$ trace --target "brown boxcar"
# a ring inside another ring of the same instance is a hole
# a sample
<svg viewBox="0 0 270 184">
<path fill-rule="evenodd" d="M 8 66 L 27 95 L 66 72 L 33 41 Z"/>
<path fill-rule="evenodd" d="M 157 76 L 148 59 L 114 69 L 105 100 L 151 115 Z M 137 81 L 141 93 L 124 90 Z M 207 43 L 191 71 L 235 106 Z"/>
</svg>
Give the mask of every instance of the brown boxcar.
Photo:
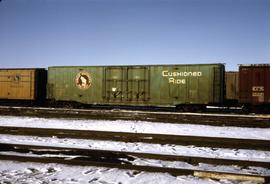
<svg viewBox="0 0 270 184">
<path fill-rule="evenodd" d="M 226 95 L 226 100 L 233 103 L 237 103 L 239 99 L 239 72 L 227 72 L 225 73 Z"/>
<path fill-rule="evenodd" d="M 265 105 L 269 107 L 270 101 L 270 64 L 259 64 L 255 65 L 240 65 L 239 70 L 239 86 L 240 90 L 239 93 L 239 97 L 240 103 L 244 104 L 255 105 Z"/>
<path fill-rule="evenodd" d="M 44 69 L 0 69 L 0 100 L 3 101 L 19 100 L 34 101 L 38 102 L 43 101 L 46 99 L 46 91 L 47 75 L 47 71 Z"/>
</svg>

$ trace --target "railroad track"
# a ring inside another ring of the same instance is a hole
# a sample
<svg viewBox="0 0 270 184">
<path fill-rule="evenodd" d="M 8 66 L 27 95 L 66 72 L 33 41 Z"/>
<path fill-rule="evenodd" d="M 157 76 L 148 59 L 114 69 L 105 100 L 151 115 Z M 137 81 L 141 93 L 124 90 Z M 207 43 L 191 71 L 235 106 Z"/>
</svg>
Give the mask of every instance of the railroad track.
<svg viewBox="0 0 270 184">
<path fill-rule="evenodd" d="M 135 152 L 72 148 L 64 147 L 16 144 L 0 143 L 0 160 L 13 160 L 25 162 L 57 163 L 75 165 L 84 165 L 108 167 L 153 172 L 166 172 L 175 175 L 192 175 L 200 177 L 207 177 L 216 179 L 251 180 L 262 183 L 266 183 L 270 182 L 269 175 L 252 174 L 227 172 L 222 172 L 206 170 L 197 167 L 202 163 L 216 166 L 225 165 L 229 166 L 234 165 L 244 169 L 250 166 L 270 169 L 270 162 L 244 160 L 224 159 L 210 158 L 191 156 L 170 155 Z M 186 113 L 164 112 L 136 111 L 122 110 L 103 110 L 62 109 L 21 107 L 0 107 L 0 115 L 19 115 L 23 116 L 77 118 L 106 119 L 114 120 L 118 119 L 127 120 L 140 120 L 158 122 L 199 124 L 206 125 L 224 126 L 253 127 L 270 128 L 270 116 L 215 114 Z M 1 134 L 47 137 L 70 138 L 100 140 L 109 140 L 127 142 L 139 142 L 161 144 L 190 145 L 217 148 L 249 149 L 270 151 L 270 140 L 241 139 L 214 137 L 171 135 L 144 133 L 115 132 L 88 130 L 75 130 L 61 129 L 0 126 Z M 160 166 L 142 165 L 135 162 L 139 160 L 155 160 L 167 162 L 184 162 L 198 168 L 175 168 Z M 51 157 L 44 157 L 47 153 Z"/>
<path fill-rule="evenodd" d="M 217 126 L 234 126 L 241 127 L 264 128 L 270 128 L 270 115 L 245 115 L 235 114 L 193 113 L 167 112 L 145 111 L 125 110 L 89 109 L 75 109 L 53 108 L 29 107 L 18 107 L 0 106 L 0 115 L 14 115 L 44 117 L 52 117 L 75 118 L 98 119 L 121 120 L 137 120 L 157 122 L 167 123 L 190 124 L 212 125 Z"/>
<path fill-rule="evenodd" d="M 84 149 L 65 147 L 40 146 L 34 145 L 10 144 L 1 143 L 0 146 L 0 160 L 12 160 L 24 162 L 56 163 L 74 165 L 83 165 L 109 167 L 114 168 L 135 170 L 151 172 L 162 172 L 169 173 L 173 175 L 193 175 L 199 177 L 207 177 L 217 179 L 224 179 L 243 180 L 254 181 L 262 183 L 268 183 L 270 178 L 268 175 L 227 172 L 222 172 L 206 170 L 197 167 L 193 168 L 176 168 L 143 164 L 136 164 L 135 160 L 153 159 L 167 161 L 181 161 L 189 164 L 198 166 L 199 163 L 231 165 L 235 165 L 243 167 L 254 166 L 269 168 L 270 164 L 269 162 L 245 161 L 222 159 L 198 157 L 164 155 L 145 153 L 140 153 L 117 151 L 110 151 L 98 150 Z M 9 152 L 13 152 L 10 155 Z M 43 156 L 47 154 L 47 157 Z"/>
<path fill-rule="evenodd" d="M 113 132 L 104 131 L 84 130 L 59 129 L 43 128 L 14 127 L 8 126 L 0 126 L 0 130 L 1 134 L 18 135 L 32 136 L 47 137 L 70 138 L 84 139 L 105 140 L 109 140 L 125 142 L 138 142 L 151 143 L 166 144 L 187 145 L 191 145 L 203 147 L 229 148 L 238 149 L 248 149 L 261 150 L 270 151 L 270 141 L 268 140 L 247 139 L 216 137 L 191 136 L 185 135 L 152 134 L 142 133 Z"/>
</svg>

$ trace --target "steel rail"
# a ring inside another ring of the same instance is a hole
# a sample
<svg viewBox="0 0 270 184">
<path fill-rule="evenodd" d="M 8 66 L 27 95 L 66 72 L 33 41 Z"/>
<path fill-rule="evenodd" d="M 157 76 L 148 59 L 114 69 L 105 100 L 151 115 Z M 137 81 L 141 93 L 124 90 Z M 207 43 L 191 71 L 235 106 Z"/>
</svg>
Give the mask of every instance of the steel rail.
<svg viewBox="0 0 270 184">
<path fill-rule="evenodd" d="M 40 155 L 35 157 L 34 156 L 10 155 L 0 154 L 0 160 L 10 160 L 24 162 L 32 162 L 51 163 L 55 163 L 72 165 L 93 166 L 104 167 L 124 169 L 136 170 L 140 171 L 155 172 L 169 173 L 173 175 L 191 175 L 199 177 L 207 177 L 217 179 L 230 179 L 248 181 L 254 181 L 262 183 L 268 183 L 270 178 L 268 177 L 270 176 L 251 174 L 247 174 L 227 172 L 211 171 L 202 170 L 198 169 L 193 169 L 173 168 L 153 166 L 141 165 L 133 165 L 127 162 L 115 162 L 111 160 L 107 160 L 101 159 L 97 161 L 92 159 L 88 160 L 88 159 L 84 157 L 80 157 L 73 159 L 65 159 L 68 157 L 41 157 Z M 52 149 L 60 149 L 64 150 L 64 148 L 43 147 L 45 149 L 53 151 Z M 41 149 L 42 146 L 32 146 L 33 149 Z M 99 157 L 103 157 L 105 155 L 99 155 Z M 29 146 L 28 144 L 23 146 Z"/>
<path fill-rule="evenodd" d="M 146 121 L 167 123 L 190 124 L 210 125 L 217 126 L 230 126 L 260 128 L 270 128 L 270 115 L 249 115 L 231 114 L 197 113 L 190 113 L 168 112 L 147 111 L 129 110 L 119 110 L 115 109 L 111 110 L 105 109 L 71 109 L 57 108 L 23 107 L 0 106 L 0 115 L 15 115 L 24 116 L 47 117 L 51 118 L 53 117 L 60 118 L 58 117 L 67 118 L 94 119 L 122 120 L 139 120 Z"/>
<path fill-rule="evenodd" d="M 44 128 L 34 128 L 18 127 L 4 126 L 0 126 L 0 134 L 18 135 L 33 136 L 51 137 L 53 136 L 61 138 L 73 138 L 103 140 L 109 140 L 127 142 L 138 142 L 151 143 L 166 144 L 187 145 L 191 145 L 207 147 L 227 148 L 242 149 L 250 149 L 263 150 L 270 151 L 270 140 L 248 139 L 231 138 L 221 137 L 209 137 L 201 136 L 181 135 L 161 134 L 139 133 L 115 132 L 102 131 L 86 130 L 58 129 Z"/>
<path fill-rule="evenodd" d="M 38 154 L 40 155 L 49 153 L 67 155 L 73 155 L 90 156 L 94 158 L 122 158 L 126 160 L 132 161 L 138 158 L 151 159 L 167 161 L 179 161 L 188 163 L 192 165 L 197 165 L 200 163 L 212 164 L 217 165 L 236 165 L 244 167 L 253 166 L 266 168 L 270 169 L 270 162 L 264 161 L 240 160 L 234 159 L 218 158 L 214 158 L 195 156 L 172 155 L 164 154 L 147 153 L 141 152 L 118 151 L 110 150 L 91 149 L 79 148 L 64 147 L 54 146 L 48 146 L 34 145 L 20 144 L 0 143 L 0 151 L 13 151 L 23 153 L 25 153 L 31 150 L 31 153 Z"/>
</svg>

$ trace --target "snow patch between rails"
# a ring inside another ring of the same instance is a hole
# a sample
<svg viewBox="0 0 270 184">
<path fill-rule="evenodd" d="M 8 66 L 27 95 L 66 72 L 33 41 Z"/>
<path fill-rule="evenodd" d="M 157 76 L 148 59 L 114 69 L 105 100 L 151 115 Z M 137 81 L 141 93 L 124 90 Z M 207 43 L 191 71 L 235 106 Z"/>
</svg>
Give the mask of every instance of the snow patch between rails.
<svg viewBox="0 0 270 184">
<path fill-rule="evenodd" d="M 260 151 L 256 150 L 236 149 L 214 148 L 203 147 L 172 145 L 149 144 L 147 143 L 128 143 L 113 141 L 90 140 L 82 139 L 59 138 L 55 137 L 50 138 L 46 137 L 28 136 L 23 136 L 1 135 L 0 133 L 0 143 L 22 144 L 39 145 L 47 146 L 64 147 L 79 148 L 88 149 L 100 150 L 123 151 L 143 153 L 151 153 L 169 155 L 174 155 L 197 156 L 201 156 L 213 158 L 223 158 L 243 160 L 266 161 L 270 161 L 270 151 Z"/>
<path fill-rule="evenodd" d="M 76 166 L 70 166 L 59 164 L 51 164 L 25 163 L 21 163 L 9 161 L 1 161 L 0 168 L 0 174 L 1 182 L 6 183 L 39 183 L 62 184 L 86 184 L 90 183 L 97 184 L 106 184 L 104 183 L 113 184 L 140 184 L 144 183 L 151 184 L 193 184 L 197 183 L 204 184 L 217 184 L 226 182 L 226 184 L 235 184 L 227 180 L 224 180 L 220 182 L 208 179 L 203 179 L 191 176 L 179 176 L 175 177 L 171 175 L 164 173 L 152 173 L 135 171 L 129 170 L 111 169 L 100 167 Z"/>
<path fill-rule="evenodd" d="M 67 129 L 86 130 L 106 131 L 119 132 L 138 133 L 161 134 L 184 135 L 202 136 L 213 137 L 226 137 L 248 139 L 257 139 L 270 140 L 270 128 L 251 128 L 229 127 L 212 126 L 204 125 L 181 124 L 163 123 L 157 123 L 142 121 L 128 121 L 118 120 L 114 121 L 100 120 L 87 120 L 65 119 L 54 119 L 40 118 L 24 117 L 4 116 L 0 116 L 0 126 L 11 126 L 26 127 L 49 128 Z"/>
</svg>

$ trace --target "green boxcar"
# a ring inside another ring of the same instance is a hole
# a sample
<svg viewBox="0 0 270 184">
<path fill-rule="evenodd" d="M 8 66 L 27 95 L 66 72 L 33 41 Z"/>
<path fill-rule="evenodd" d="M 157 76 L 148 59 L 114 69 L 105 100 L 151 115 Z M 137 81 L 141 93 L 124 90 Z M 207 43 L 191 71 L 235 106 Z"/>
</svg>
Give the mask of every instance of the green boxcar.
<svg viewBox="0 0 270 184">
<path fill-rule="evenodd" d="M 155 65 L 121 66 L 75 66 L 49 67 L 48 72 L 48 99 L 59 101 L 71 101 L 86 104 L 113 105 L 125 105 L 148 106 L 165 106 L 172 107 L 185 104 L 219 104 L 223 102 L 224 94 L 224 64 L 198 64 L 196 65 Z"/>
</svg>

